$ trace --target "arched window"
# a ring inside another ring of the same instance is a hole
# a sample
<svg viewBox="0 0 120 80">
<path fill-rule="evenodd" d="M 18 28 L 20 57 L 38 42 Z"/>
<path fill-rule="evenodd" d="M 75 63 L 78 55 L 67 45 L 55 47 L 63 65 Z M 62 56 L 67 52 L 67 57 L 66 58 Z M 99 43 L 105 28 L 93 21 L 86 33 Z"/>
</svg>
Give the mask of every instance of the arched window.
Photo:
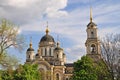
<svg viewBox="0 0 120 80">
<path fill-rule="evenodd" d="M 92 30 L 91 35 L 91 37 L 94 38 L 94 32 Z"/>
<path fill-rule="evenodd" d="M 51 48 L 49 48 L 49 56 L 53 56 L 51 54 Z"/>
<path fill-rule="evenodd" d="M 30 58 L 30 54 L 29 57 L 27 58 Z"/>
<path fill-rule="evenodd" d="M 69 80 L 67 77 L 66 80 Z"/>
<path fill-rule="evenodd" d="M 45 47 L 45 56 L 47 56 L 47 49 Z"/>
<path fill-rule="evenodd" d="M 57 58 L 59 58 L 58 54 L 57 53 Z"/>
<path fill-rule="evenodd" d="M 95 45 L 93 43 L 91 46 L 91 52 L 94 53 L 95 51 Z"/>
<path fill-rule="evenodd" d="M 41 55 L 43 55 L 43 49 L 41 47 Z"/>
<path fill-rule="evenodd" d="M 59 80 L 59 74 L 56 74 L 56 80 Z"/>
</svg>

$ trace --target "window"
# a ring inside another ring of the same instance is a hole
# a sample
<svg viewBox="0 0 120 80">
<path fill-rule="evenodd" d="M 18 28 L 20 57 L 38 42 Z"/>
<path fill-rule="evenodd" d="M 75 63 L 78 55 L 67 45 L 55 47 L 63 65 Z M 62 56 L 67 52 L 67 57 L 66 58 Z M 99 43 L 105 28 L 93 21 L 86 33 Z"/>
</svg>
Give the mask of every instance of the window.
<svg viewBox="0 0 120 80">
<path fill-rule="evenodd" d="M 30 54 L 29 57 L 30 59 Z"/>
<path fill-rule="evenodd" d="M 91 32 L 92 35 L 94 32 Z"/>
<path fill-rule="evenodd" d="M 49 56 L 53 56 L 51 54 L 51 48 L 49 48 Z"/>
<path fill-rule="evenodd" d="M 45 47 L 45 56 L 47 56 L 47 49 Z"/>
<path fill-rule="evenodd" d="M 94 32 L 92 30 L 91 35 L 91 37 L 94 38 Z"/>
<path fill-rule="evenodd" d="M 57 59 L 59 57 L 57 53 Z"/>
<path fill-rule="evenodd" d="M 56 74 L 56 80 L 59 80 L 59 74 Z"/>
<path fill-rule="evenodd" d="M 95 51 L 95 45 L 93 43 L 91 46 L 91 52 L 94 53 Z"/>
<path fill-rule="evenodd" d="M 67 77 L 66 80 L 69 80 Z"/>
<path fill-rule="evenodd" d="M 43 49 L 41 47 L 41 56 L 43 53 Z"/>
</svg>

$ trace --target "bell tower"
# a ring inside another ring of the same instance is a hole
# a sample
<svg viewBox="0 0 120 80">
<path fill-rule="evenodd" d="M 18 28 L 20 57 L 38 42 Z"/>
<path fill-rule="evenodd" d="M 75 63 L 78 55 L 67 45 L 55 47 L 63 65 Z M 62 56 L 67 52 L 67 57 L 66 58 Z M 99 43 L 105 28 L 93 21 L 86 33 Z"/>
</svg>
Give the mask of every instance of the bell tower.
<svg viewBox="0 0 120 80">
<path fill-rule="evenodd" d="M 100 42 L 98 38 L 98 36 L 97 29 L 98 31 L 97 26 L 92 20 L 92 8 L 90 8 L 90 21 L 88 25 L 87 26 L 86 33 L 87 31 L 87 39 L 85 44 L 86 48 L 87 55 L 88 55 L 93 58 L 98 59 L 102 58 L 101 57 L 100 52 L 101 54 L 100 49 Z"/>
</svg>

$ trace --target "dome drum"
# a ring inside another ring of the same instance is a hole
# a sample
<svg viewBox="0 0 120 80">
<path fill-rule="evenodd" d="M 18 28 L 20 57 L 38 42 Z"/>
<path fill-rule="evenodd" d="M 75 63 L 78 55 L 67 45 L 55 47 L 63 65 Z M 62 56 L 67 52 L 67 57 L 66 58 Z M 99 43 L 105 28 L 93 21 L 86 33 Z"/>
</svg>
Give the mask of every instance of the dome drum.
<svg viewBox="0 0 120 80">
<path fill-rule="evenodd" d="M 54 42 L 49 42 L 43 41 L 39 43 L 39 47 L 43 47 L 48 46 L 54 47 L 54 45 L 55 47 Z"/>
</svg>

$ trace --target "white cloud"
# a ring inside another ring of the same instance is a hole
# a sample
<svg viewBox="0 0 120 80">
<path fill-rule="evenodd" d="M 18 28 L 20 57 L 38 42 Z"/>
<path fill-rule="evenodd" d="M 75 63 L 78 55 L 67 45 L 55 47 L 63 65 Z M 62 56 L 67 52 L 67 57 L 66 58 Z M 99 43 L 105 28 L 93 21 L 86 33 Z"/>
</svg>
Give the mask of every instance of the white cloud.
<svg viewBox="0 0 120 80">
<path fill-rule="evenodd" d="M 7 1 L 1 0 L 0 5 L 0 12 L 1 12 L 0 16 L 3 16 L 1 17 L 6 18 L 15 22 L 16 23 L 20 24 L 24 24 L 36 21 L 37 20 L 39 20 L 46 15 L 48 17 L 54 18 L 57 17 L 62 17 L 67 15 L 67 12 L 64 10 L 63 10 L 67 5 L 67 0 L 5 0 Z"/>
<path fill-rule="evenodd" d="M 70 2 L 70 4 L 77 3 L 89 3 L 97 0 L 69 0 Z"/>
<path fill-rule="evenodd" d="M 8 5 L 15 7 L 26 7 L 32 5 L 32 2 L 34 5 L 34 3 L 38 1 L 36 0 L 8 0 Z"/>
</svg>

